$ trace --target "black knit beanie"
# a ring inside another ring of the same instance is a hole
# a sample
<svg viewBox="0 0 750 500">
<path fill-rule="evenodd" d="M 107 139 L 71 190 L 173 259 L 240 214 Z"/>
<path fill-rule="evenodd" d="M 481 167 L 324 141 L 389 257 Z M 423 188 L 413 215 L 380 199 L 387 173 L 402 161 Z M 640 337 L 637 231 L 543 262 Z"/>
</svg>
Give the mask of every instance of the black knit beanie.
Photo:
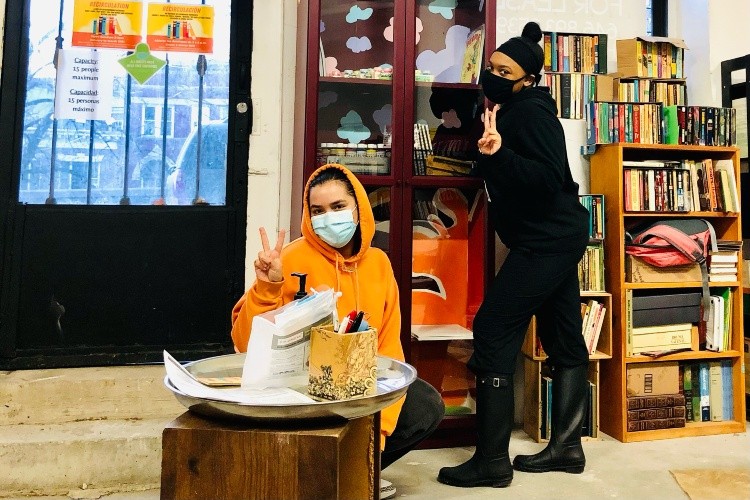
<svg viewBox="0 0 750 500">
<path fill-rule="evenodd" d="M 544 53 L 542 47 L 538 44 L 542 37 L 542 32 L 540 26 L 535 22 L 528 22 L 524 27 L 521 36 L 512 38 L 499 46 L 496 51 L 501 52 L 513 59 L 527 74 L 531 74 L 539 76 L 544 63 Z"/>
</svg>

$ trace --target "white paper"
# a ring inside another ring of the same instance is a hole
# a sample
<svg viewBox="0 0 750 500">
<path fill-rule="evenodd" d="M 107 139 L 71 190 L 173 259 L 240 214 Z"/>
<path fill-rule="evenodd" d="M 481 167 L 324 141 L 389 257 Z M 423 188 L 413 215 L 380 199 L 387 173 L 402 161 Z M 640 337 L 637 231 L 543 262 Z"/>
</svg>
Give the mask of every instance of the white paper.
<svg viewBox="0 0 750 500">
<path fill-rule="evenodd" d="M 114 76 L 113 72 L 109 67 L 109 61 L 107 54 L 94 50 L 68 49 L 62 49 L 58 51 L 54 114 L 56 119 L 93 120 L 111 120 L 112 114 L 113 80 Z"/>
<path fill-rule="evenodd" d="M 201 383 L 191 374 L 173 357 L 165 349 L 163 353 L 166 372 L 172 385 L 179 391 L 189 396 L 198 398 L 237 403 L 237 404 L 262 406 L 267 405 L 288 405 L 314 403 L 313 399 L 301 393 L 290 388 L 284 387 L 269 389 L 254 390 L 245 388 L 217 388 L 209 387 Z"/>
<path fill-rule="evenodd" d="M 440 340 L 450 340 L 473 339 L 473 333 L 469 330 L 457 324 L 442 324 L 438 325 L 412 325 L 412 336 L 421 341 Z"/>
<path fill-rule="evenodd" d="M 255 316 L 253 319 L 245 363 L 243 369 L 242 388 L 261 389 L 271 387 L 292 387 L 307 384 L 309 375 L 310 331 L 312 327 L 332 322 L 334 315 L 337 295 L 331 289 L 320 292 L 316 292 L 302 299 L 290 303 L 278 309 Z"/>
</svg>

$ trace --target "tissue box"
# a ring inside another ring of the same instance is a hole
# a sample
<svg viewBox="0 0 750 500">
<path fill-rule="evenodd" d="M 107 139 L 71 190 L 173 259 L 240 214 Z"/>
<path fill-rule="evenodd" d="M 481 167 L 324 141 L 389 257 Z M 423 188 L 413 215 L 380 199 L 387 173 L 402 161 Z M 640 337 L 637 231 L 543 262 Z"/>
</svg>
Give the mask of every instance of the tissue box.
<svg viewBox="0 0 750 500">
<path fill-rule="evenodd" d="M 330 325 L 322 327 L 313 327 L 311 331 L 308 394 L 312 397 L 325 400 L 340 400 L 375 395 L 376 391 L 377 356 L 377 331 L 371 328 L 365 331 L 342 334 L 335 333 Z"/>
</svg>

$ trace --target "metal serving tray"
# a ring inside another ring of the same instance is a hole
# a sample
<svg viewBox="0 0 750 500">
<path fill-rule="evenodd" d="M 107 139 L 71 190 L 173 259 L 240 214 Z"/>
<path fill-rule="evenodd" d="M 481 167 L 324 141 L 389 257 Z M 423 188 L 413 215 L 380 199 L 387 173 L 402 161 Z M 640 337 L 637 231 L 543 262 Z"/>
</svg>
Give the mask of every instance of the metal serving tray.
<svg viewBox="0 0 750 500">
<path fill-rule="evenodd" d="M 165 375 L 164 384 L 186 408 L 198 414 L 212 418 L 273 422 L 339 418 L 353 419 L 373 414 L 394 403 L 405 394 L 408 387 L 416 378 L 416 370 L 406 363 L 378 355 L 377 390 L 376 395 L 346 400 L 282 405 L 247 405 L 187 395 L 177 389 Z M 212 357 L 188 363 L 184 367 L 196 377 L 237 377 L 241 376 L 245 360 L 245 353 Z"/>
</svg>

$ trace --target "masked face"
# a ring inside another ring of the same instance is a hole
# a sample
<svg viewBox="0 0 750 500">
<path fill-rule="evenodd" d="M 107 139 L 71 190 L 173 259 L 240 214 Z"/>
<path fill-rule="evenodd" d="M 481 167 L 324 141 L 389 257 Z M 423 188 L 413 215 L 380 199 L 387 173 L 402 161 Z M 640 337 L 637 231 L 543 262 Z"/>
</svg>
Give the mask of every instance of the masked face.
<svg viewBox="0 0 750 500">
<path fill-rule="evenodd" d="M 311 223 L 313 230 L 318 237 L 332 247 L 340 249 L 346 246 L 353 238 L 359 221 L 355 218 L 357 211 L 357 206 L 355 198 L 348 191 L 346 184 L 340 181 L 332 180 L 311 188 L 309 198 L 309 207 L 311 218 Z"/>
<path fill-rule="evenodd" d="M 311 223 L 315 234 L 332 247 L 337 248 L 341 248 L 350 242 L 356 230 L 357 226 L 354 221 L 354 215 L 352 210 L 341 210 L 328 212 L 311 217 Z"/>
<path fill-rule="evenodd" d="M 521 68 L 519 64 L 507 55 L 501 52 L 496 51 L 491 54 L 488 66 L 482 73 L 480 80 L 485 96 L 491 101 L 498 104 L 504 104 L 512 97 L 514 93 L 520 91 L 526 83 L 518 85 L 521 82 L 527 79 L 529 75 Z"/>
<path fill-rule="evenodd" d="M 514 86 L 519 82 L 526 78 L 526 75 L 514 80 L 496 75 L 486 68 L 481 75 L 481 83 L 485 97 L 491 101 L 498 104 L 503 104 L 511 98 L 514 92 Z"/>
</svg>

